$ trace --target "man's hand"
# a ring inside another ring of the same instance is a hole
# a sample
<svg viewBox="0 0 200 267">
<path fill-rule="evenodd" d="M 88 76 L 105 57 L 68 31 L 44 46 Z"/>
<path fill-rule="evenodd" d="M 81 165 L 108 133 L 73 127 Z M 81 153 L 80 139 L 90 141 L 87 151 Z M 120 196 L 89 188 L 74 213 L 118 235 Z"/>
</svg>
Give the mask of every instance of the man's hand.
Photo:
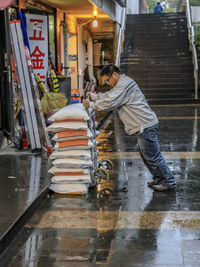
<svg viewBox="0 0 200 267">
<path fill-rule="evenodd" d="M 87 92 L 87 96 L 91 101 L 91 98 L 92 100 L 91 95 L 95 93 L 91 92 Z"/>
<path fill-rule="evenodd" d="M 86 100 L 83 100 L 83 105 L 85 108 L 89 108 L 90 106 L 90 102 L 87 98 Z"/>
</svg>

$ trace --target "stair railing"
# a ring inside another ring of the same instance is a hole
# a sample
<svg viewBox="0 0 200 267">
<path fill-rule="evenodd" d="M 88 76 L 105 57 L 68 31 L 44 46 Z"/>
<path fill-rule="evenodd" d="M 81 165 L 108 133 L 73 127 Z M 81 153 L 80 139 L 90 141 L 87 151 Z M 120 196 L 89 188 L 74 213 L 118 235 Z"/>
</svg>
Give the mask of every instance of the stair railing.
<svg viewBox="0 0 200 267">
<path fill-rule="evenodd" d="M 121 48 L 123 40 L 123 36 L 125 25 L 126 9 L 127 8 L 122 8 L 121 13 L 122 13 L 121 16 L 121 24 L 118 37 L 117 50 L 116 56 L 115 65 L 119 67 L 120 63 L 120 60 Z"/>
<path fill-rule="evenodd" d="M 186 4 L 186 15 L 187 19 L 188 35 L 189 40 L 190 44 L 190 48 L 192 51 L 192 55 L 194 68 L 194 72 L 195 90 L 195 99 L 198 99 L 198 64 L 197 53 L 196 48 L 194 44 L 194 27 L 192 25 L 191 18 L 191 14 L 190 9 L 189 0 L 185 0 Z"/>
</svg>

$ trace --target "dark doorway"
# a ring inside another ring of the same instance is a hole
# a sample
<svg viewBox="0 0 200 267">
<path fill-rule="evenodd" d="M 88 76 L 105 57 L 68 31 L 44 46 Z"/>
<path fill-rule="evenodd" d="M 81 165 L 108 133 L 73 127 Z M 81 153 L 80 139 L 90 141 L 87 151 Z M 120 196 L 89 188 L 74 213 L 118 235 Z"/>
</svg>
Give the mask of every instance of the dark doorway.
<svg viewBox="0 0 200 267">
<path fill-rule="evenodd" d="M 12 92 L 12 84 L 11 61 L 11 51 L 10 47 L 9 28 L 9 23 L 8 14 L 7 10 L 5 11 L 0 11 L 0 23 L 1 27 L 0 36 L 0 130 L 8 139 L 12 139 L 13 129 L 13 117 Z"/>
</svg>

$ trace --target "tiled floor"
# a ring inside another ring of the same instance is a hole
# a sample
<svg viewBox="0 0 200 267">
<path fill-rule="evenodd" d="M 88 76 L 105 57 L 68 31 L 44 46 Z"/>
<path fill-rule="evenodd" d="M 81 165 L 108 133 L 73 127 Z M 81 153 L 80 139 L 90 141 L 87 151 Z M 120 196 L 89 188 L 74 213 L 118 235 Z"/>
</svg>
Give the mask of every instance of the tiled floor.
<svg viewBox="0 0 200 267">
<path fill-rule="evenodd" d="M 147 181 L 151 180 L 151 176 L 141 160 L 137 151 L 136 137 L 126 135 L 123 130 L 123 126 L 116 116 L 104 129 L 98 139 L 99 141 L 100 157 L 112 159 L 114 166 L 110 181 L 91 190 L 87 196 L 65 196 L 52 194 L 44 201 L 38 210 L 27 223 L 21 232 L 6 252 L 0 259 L 0 266 L 50 266 L 54 267 L 71 266 L 80 267 L 101 265 L 116 267 L 120 266 L 163 267 L 178 267 L 183 266 L 190 267 L 200 267 L 200 148 L 199 121 L 200 106 L 189 106 L 153 107 L 160 119 L 159 128 L 159 137 L 161 148 L 170 168 L 176 177 L 177 185 L 176 191 L 166 193 L 156 192 L 147 187 Z M 124 185 L 128 185 L 128 192 L 123 192 Z"/>
</svg>

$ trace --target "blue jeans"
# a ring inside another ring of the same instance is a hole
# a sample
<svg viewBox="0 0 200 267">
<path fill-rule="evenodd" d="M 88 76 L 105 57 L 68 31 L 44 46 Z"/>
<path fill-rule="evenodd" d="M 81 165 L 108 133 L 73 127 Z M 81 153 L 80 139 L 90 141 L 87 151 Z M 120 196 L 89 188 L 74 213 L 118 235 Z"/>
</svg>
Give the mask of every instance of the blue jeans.
<svg viewBox="0 0 200 267">
<path fill-rule="evenodd" d="M 153 179 L 157 179 L 157 178 L 161 180 L 161 183 L 163 183 L 172 188 L 176 188 L 176 184 L 175 179 L 166 162 L 161 153 L 157 135 L 158 129 L 158 124 L 154 124 L 156 125 L 144 129 L 143 133 L 139 133 L 138 136 L 138 141 L 139 151 L 144 163 L 149 170 L 153 176 Z"/>
</svg>

